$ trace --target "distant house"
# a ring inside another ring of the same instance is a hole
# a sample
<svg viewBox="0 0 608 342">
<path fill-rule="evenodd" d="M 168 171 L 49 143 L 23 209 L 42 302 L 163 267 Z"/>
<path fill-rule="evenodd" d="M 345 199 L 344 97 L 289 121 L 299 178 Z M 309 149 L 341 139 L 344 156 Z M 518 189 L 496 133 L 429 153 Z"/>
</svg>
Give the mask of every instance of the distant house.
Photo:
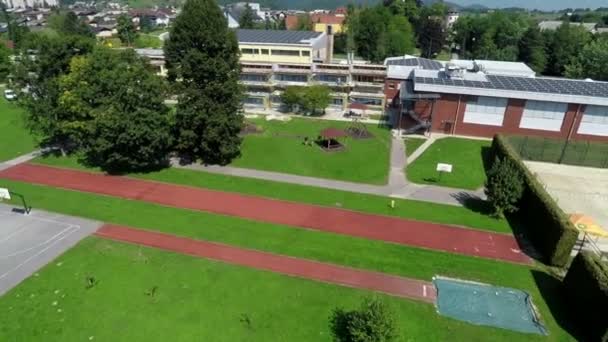
<svg viewBox="0 0 608 342">
<path fill-rule="evenodd" d="M 226 5 L 224 8 L 224 15 L 227 19 L 230 28 L 238 28 L 239 26 L 238 22 L 244 13 L 248 5 L 252 10 L 254 19 L 252 20 L 256 23 L 260 23 L 264 22 L 266 17 L 270 15 L 268 11 L 262 10 L 259 3 L 238 2 L 233 4 Z"/>
<path fill-rule="evenodd" d="M 541 21 L 538 25 L 538 26 L 541 31 L 550 30 L 555 30 L 565 23 L 563 22 L 565 21 Z M 570 22 L 570 25 L 577 26 L 582 26 L 588 31 L 592 33 L 597 33 L 597 23 L 584 23 Z"/>
<path fill-rule="evenodd" d="M 105 27 L 94 27 L 93 30 L 95 34 L 96 37 L 101 39 L 110 38 L 114 35 L 113 31 L 111 28 Z"/>
<path fill-rule="evenodd" d="M 445 24 L 446 28 L 451 28 L 456 22 L 459 18 L 459 13 L 457 10 L 453 9 L 452 9 L 450 10 L 449 10 L 445 18 Z"/>
<path fill-rule="evenodd" d="M 341 33 L 344 29 L 344 22 L 346 18 L 344 15 L 332 13 L 313 13 L 309 15 L 310 23 L 313 31 L 320 32 L 325 32 L 333 34 Z M 299 20 L 302 15 L 287 15 L 285 19 L 286 27 L 289 30 L 297 30 Z"/>
</svg>

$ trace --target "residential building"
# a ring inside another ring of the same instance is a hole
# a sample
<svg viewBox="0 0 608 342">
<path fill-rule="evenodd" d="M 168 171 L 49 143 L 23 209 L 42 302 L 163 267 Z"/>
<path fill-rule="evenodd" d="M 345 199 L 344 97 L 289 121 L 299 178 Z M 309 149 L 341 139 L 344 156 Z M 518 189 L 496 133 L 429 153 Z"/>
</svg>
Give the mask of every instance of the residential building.
<svg viewBox="0 0 608 342">
<path fill-rule="evenodd" d="M 289 30 L 296 30 L 300 20 L 304 19 L 308 19 L 312 30 L 318 32 L 328 32 L 332 34 L 338 34 L 344 32 L 344 22 L 346 18 L 344 14 L 326 13 L 318 12 L 320 13 L 310 13 L 307 18 L 305 14 L 298 14 L 288 15 L 285 17 L 286 27 Z"/>
<path fill-rule="evenodd" d="M 259 3 L 239 2 L 227 5 L 223 8 L 224 12 L 224 16 L 227 18 L 230 28 L 239 28 L 239 21 L 248 6 L 252 10 L 253 14 L 253 21 L 256 23 L 262 23 L 270 15 L 268 10 L 262 9 Z"/>
<path fill-rule="evenodd" d="M 2 2 L 8 9 L 29 8 L 42 8 L 57 7 L 59 4 L 58 0 L 2 0 Z"/>
<path fill-rule="evenodd" d="M 445 20 L 445 25 L 448 29 L 452 27 L 456 22 L 459 18 L 459 13 L 458 11 L 454 9 L 450 9 L 446 15 Z"/>
<path fill-rule="evenodd" d="M 397 114 L 400 127 L 411 133 L 424 130 L 451 134 L 490 137 L 497 133 L 514 134 L 571 139 L 608 141 L 608 82 L 551 78 L 530 75 L 527 67 L 511 65 L 489 61 L 473 61 L 473 67 L 463 67 L 459 60 L 442 65 L 405 57 L 398 61 L 388 61 L 388 75 L 385 89 L 391 107 Z"/>
</svg>

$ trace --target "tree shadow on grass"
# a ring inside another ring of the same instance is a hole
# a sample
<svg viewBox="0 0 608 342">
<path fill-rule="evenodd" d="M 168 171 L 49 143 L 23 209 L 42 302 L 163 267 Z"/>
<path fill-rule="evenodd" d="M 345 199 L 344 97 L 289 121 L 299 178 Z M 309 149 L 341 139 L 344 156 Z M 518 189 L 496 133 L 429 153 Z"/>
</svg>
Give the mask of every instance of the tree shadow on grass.
<svg viewBox="0 0 608 342">
<path fill-rule="evenodd" d="M 492 209 L 490 204 L 485 200 L 479 197 L 466 192 L 459 192 L 452 194 L 452 197 L 458 201 L 462 205 L 466 208 L 474 212 L 489 216 L 492 214 Z"/>
<path fill-rule="evenodd" d="M 578 341 L 586 341 L 585 336 L 581 333 L 581 329 L 576 325 L 575 318 L 567 301 L 565 291 L 561 280 L 556 277 L 541 271 L 533 270 L 531 272 L 536 284 L 554 319 L 559 326 L 574 337 Z"/>
</svg>

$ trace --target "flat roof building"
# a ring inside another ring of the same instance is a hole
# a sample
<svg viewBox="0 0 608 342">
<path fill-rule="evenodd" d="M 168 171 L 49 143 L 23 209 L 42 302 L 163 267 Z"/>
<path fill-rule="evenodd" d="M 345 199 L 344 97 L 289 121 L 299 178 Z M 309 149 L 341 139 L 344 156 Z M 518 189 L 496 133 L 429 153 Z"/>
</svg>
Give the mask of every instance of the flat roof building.
<svg viewBox="0 0 608 342">
<path fill-rule="evenodd" d="M 325 32 L 305 31 L 269 30 L 239 29 L 236 31 L 240 49 L 242 55 L 240 60 L 251 62 L 290 63 L 311 63 L 314 61 L 327 61 L 331 54 L 328 50 L 333 47 L 329 46 L 327 36 Z"/>
</svg>

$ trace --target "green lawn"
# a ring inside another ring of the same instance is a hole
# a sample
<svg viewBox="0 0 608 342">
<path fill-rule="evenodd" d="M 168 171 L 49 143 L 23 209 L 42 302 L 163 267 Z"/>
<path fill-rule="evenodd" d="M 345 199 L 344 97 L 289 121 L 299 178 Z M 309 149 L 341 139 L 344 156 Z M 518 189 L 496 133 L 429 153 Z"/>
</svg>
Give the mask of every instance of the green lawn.
<svg viewBox="0 0 608 342">
<path fill-rule="evenodd" d="M 406 149 L 406 155 L 410 155 L 418 149 L 426 140 L 427 139 L 417 138 L 413 138 L 409 137 L 405 139 Z"/>
<path fill-rule="evenodd" d="M 416 183 L 429 184 L 458 188 L 469 189 L 477 189 L 483 186 L 485 179 L 485 174 L 482 154 L 484 147 L 489 147 L 492 142 L 483 140 L 475 140 L 450 137 L 435 141 L 420 157 L 407 167 L 406 173 L 409 180 Z M 453 165 L 452 173 L 444 173 L 439 177 L 436 167 L 437 163 L 445 163 Z"/>
<path fill-rule="evenodd" d="M 88 238 L 0 299 L 0 340 L 8 342 L 27 341 L 241 341 L 331 341 L 328 320 L 334 307 L 355 308 L 369 292 L 294 278 L 147 248 L 107 241 L 96 238 Z M 548 338 L 471 325 L 436 315 L 434 306 L 413 301 L 377 295 L 387 302 L 395 313 L 403 341 L 487 341 L 489 335 L 493 341 L 550 341 L 567 340 L 567 334 L 554 328 Z M 94 277 L 98 282 L 93 288 L 86 289 L 86 277 Z M 149 295 L 152 288 L 156 288 L 154 296 Z"/>
<path fill-rule="evenodd" d="M 36 148 L 36 143 L 29 130 L 24 127 L 23 114 L 22 110 L 13 102 L 8 102 L 4 97 L 4 88 L 0 87 L 0 162 L 9 160 L 20 155 L 28 153 L 32 151 Z"/>
<path fill-rule="evenodd" d="M 182 169 L 170 168 L 162 171 L 145 174 L 134 174 L 133 177 L 224 191 L 234 192 L 304 203 L 308 203 L 332 207 L 339 207 L 363 212 L 386 215 L 425 221 L 457 225 L 486 230 L 507 233 L 511 233 L 511 229 L 506 220 L 493 218 L 466 208 L 411 200 L 396 199 L 396 209 L 391 209 L 388 204 L 390 200 L 386 197 L 370 195 L 327 189 L 239 177 L 221 175 Z M 82 169 L 87 169 L 77 162 L 77 158 L 60 158 L 50 156 L 37 158 L 34 162 L 55 166 Z"/>
<path fill-rule="evenodd" d="M 340 139 L 346 144 L 346 150 L 339 152 L 325 152 L 317 146 L 307 146 L 302 143 L 305 136 L 315 140 L 322 129 L 330 127 L 346 129 L 351 123 L 347 122 L 295 118 L 288 122 L 268 121 L 261 119 L 251 120 L 264 129 L 263 134 L 246 136 L 242 146 L 242 157 L 232 162 L 233 166 L 263 170 L 281 172 L 307 176 L 375 184 L 386 184 L 389 168 L 390 134 L 389 130 L 372 125 L 365 126 L 373 133 L 374 138 L 358 140 L 347 138 Z"/>
</svg>

